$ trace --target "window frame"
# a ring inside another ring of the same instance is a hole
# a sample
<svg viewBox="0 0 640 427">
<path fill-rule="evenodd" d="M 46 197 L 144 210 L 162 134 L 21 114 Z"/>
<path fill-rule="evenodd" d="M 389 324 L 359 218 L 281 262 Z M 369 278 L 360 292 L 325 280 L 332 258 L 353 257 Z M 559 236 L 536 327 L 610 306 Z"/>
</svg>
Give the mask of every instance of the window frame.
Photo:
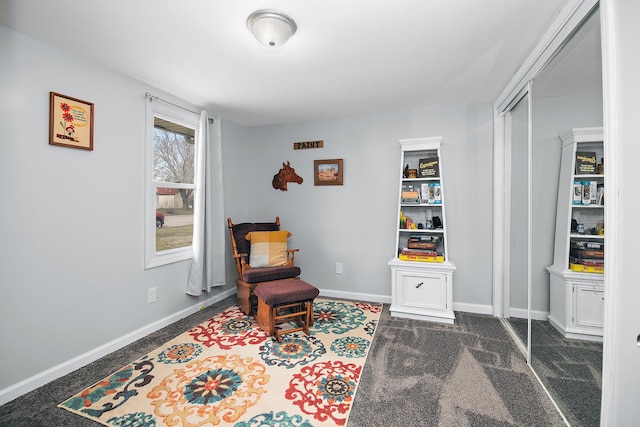
<svg viewBox="0 0 640 427">
<path fill-rule="evenodd" d="M 145 179 L 145 197 L 144 222 L 145 270 L 193 258 L 193 246 L 188 246 L 164 251 L 156 253 L 156 225 L 155 220 L 157 188 L 186 188 L 194 190 L 194 206 L 195 202 L 196 187 L 195 182 L 191 184 L 154 181 L 153 176 L 154 146 L 154 118 L 156 117 L 173 122 L 180 125 L 194 129 L 196 147 L 199 140 L 199 116 L 181 108 L 166 104 L 158 100 L 150 99 L 147 104 L 145 121 L 146 125 L 145 140 Z M 194 164 L 197 161 L 194 155 Z"/>
</svg>

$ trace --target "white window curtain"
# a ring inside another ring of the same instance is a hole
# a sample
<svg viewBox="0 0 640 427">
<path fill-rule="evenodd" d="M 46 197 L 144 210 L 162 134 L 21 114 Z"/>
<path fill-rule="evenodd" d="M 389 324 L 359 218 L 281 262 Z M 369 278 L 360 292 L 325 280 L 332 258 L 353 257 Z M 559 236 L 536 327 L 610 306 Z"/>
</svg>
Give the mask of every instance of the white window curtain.
<svg viewBox="0 0 640 427">
<path fill-rule="evenodd" d="M 220 117 L 215 117 L 211 125 L 207 112 L 203 111 L 200 116 L 199 129 L 199 137 L 196 141 L 195 187 L 193 252 L 186 292 L 187 294 L 196 296 L 201 295 L 203 291 L 209 292 L 214 287 L 225 285 L 226 276 L 225 265 L 225 225 L 223 203 L 223 181 L 222 158 L 221 123 Z"/>
</svg>

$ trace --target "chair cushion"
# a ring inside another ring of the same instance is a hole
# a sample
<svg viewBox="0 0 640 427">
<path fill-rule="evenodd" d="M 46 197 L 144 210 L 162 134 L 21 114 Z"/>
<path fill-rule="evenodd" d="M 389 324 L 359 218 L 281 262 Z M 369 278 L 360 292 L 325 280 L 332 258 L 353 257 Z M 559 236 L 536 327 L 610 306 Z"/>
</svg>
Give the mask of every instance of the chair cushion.
<svg viewBox="0 0 640 427">
<path fill-rule="evenodd" d="M 250 242 L 245 239 L 245 237 L 249 232 L 256 231 L 276 231 L 280 229 L 274 221 L 269 223 L 242 223 L 233 225 L 232 229 L 238 253 L 241 254 L 247 254 L 247 263 L 250 258 Z"/>
<path fill-rule="evenodd" d="M 298 277 L 302 270 L 296 266 L 282 266 L 280 267 L 275 267 L 255 268 L 247 269 L 243 275 L 242 280 L 250 284 L 268 281 L 287 279 Z"/>
<path fill-rule="evenodd" d="M 285 280 L 261 284 L 254 289 L 255 295 L 266 304 L 270 306 L 299 301 L 312 300 L 318 296 L 319 290 L 315 287 L 299 279 L 293 279 L 291 280 Z"/>
<path fill-rule="evenodd" d="M 251 255 L 249 263 L 251 268 L 270 267 L 274 267 L 286 265 L 288 260 L 287 255 L 287 238 L 291 236 L 290 232 L 285 229 L 280 231 L 251 231 L 244 237 L 251 242 Z"/>
</svg>

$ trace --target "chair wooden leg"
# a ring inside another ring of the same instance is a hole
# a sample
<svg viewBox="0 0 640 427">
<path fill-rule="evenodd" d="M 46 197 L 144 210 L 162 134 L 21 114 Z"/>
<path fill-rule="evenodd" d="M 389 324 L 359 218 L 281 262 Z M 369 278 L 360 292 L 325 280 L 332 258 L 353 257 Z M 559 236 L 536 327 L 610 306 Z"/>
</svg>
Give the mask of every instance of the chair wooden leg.
<svg viewBox="0 0 640 427">
<path fill-rule="evenodd" d="M 310 334 L 309 330 L 309 326 L 311 310 L 310 309 L 311 305 L 311 301 L 306 301 L 304 304 L 305 308 L 304 321 L 304 326 L 303 324 L 305 334 L 308 335 Z"/>
<path fill-rule="evenodd" d="M 282 341 L 280 334 L 276 326 L 277 308 L 275 307 L 270 307 L 270 311 L 269 309 L 270 315 L 269 330 L 268 334 L 271 335 L 275 335 L 276 338 L 278 342 Z"/>
</svg>

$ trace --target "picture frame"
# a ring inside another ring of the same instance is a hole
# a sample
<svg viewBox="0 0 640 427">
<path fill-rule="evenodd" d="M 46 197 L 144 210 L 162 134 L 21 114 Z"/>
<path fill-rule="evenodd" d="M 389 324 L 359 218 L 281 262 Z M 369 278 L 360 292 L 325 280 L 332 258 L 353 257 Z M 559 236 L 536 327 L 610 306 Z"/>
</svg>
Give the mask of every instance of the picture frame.
<svg viewBox="0 0 640 427">
<path fill-rule="evenodd" d="M 314 160 L 314 186 L 339 185 L 343 185 L 343 159 L 325 159 L 323 160 Z"/>
<path fill-rule="evenodd" d="M 93 151 L 94 104 L 89 102 L 54 92 L 50 92 L 49 144 Z"/>
</svg>

